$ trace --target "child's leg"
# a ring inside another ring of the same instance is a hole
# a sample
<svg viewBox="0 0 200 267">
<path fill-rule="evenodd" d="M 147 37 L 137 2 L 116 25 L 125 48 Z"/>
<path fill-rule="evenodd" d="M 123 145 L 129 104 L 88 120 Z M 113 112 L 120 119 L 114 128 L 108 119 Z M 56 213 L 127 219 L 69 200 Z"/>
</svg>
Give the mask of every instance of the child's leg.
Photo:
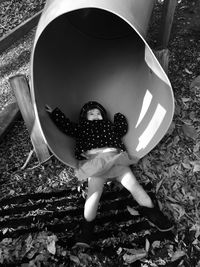
<svg viewBox="0 0 200 267">
<path fill-rule="evenodd" d="M 117 179 L 132 195 L 139 205 L 151 208 L 154 206 L 151 199 L 140 184 L 139 184 L 130 168 L 129 167 L 125 167 L 123 172 Z"/>
<path fill-rule="evenodd" d="M 87 197 L 84 208 L 84 216 L 87 221 L 92 221 L 95 219 L 97 211 L 100 198 L 102 194 L 105 180 L 101 178 L 95 177 L 91 177 L 89 178 L 88 179 L 88 190 Z"/>
<path fill-rule="evenodd" d="M 123 172 L 117 179 L 132 195 L 141 207 L 139 212 L 143 215 L 158 229 L 163 232 L 168 231 L 173 229 L 173 225 L 169 220 L 160 210 L 156 205 L 154 208 L 154 204 L 149 196 L 138 182 L 135 177 L 130 168 L 129 167 L 125 167 Z"/>
<path fill-rule="evenodd" d="M 105 180 L 101 178 L 95 177 L 91 177 L 89 178 L 88 179 L 88 192 L 87 197 L 84 208 L 84 217 L 85 219 L 82 224 L 82 228 L 81 235 L 77 237 L 77 240 L 76 245 L 85 247 L 89 247 L 92 240 L 93 240 L 94 220 L 96 216 L 97 211 L 100 198 L 102 194 Z"/>
</svg>

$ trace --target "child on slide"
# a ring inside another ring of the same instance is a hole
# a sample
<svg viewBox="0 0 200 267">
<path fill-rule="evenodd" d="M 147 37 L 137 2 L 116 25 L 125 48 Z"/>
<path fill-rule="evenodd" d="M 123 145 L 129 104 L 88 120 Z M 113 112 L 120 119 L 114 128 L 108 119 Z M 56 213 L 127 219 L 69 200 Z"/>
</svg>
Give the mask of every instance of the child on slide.
<svg viewBox="0 0 200 267">
<path fill-rule="evenodd" d="M 102 105 L 95 101 L 89 101 L 81 108 L 79 123 L 75 123 L 71 121 L 57 108 L 53 110 L 48 106 L 46 104 L 46 110 L 53 121 L 60 130 L 66 134 L 76 139 L 75 156 L 78 161 L 78 167 L 75 171 L 76 177 L 80 180 L 88 180 L 88 188 L 87 197 L 84 208 L 84 222 L 82 226 L 82 232 L 76 244 L 79 245 L 89 247 L 92 240 L 93 234 L 94 222 L 97 212 L 99 201 L 103 191 L 104 183 L 109 179 L 114 179 L 121 183 L 132 195 L 140 206 L 139 213 L 144 216 L 159 230 L 163 232 L 169 231 L 173 228 L 173 224 L 169 220 L 160 210 L 157 204 L 155 204 L 139 183 L 130 168 L 129 165 L 136 163 L 136 160 L 130 159 L 122 140 L 122 137 L 128 132 L 128 124 L 124 115 L 120 113 L 116 113 L 114 116 L 114 122 L 112 122 L 108 119 L 106 110 Z"/>
</svg>

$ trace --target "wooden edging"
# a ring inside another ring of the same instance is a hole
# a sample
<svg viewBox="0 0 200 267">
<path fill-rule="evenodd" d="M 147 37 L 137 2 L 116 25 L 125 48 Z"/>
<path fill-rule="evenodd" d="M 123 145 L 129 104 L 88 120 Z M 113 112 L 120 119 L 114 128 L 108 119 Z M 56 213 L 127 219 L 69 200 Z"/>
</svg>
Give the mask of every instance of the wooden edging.
<svg viewBox="0 0 200 267">
<path fill-rule="evenodd" d="M 44 10 L 40 10 L 39 12 L 34 15 L 34 16 L 22 23 L 12 30 L 7 34 L 1 38 L 0 39 L 0 53 L 1 53 L 8 48 L 14 43 L 22 37 L 36 26 L 37 26 L 39 20 L 42 12 Z"/>
<path fill-rule="evenodd" d="M 0 39 L 0 53 L 1 53 L 11 46 L 11 45 L 17 41 L 36 26 L 40 18 L 41 14 L 43 10 L 41 10 L 32 17 L 21 24 L 15 28 L 6 35 L 1 38 Z M 0 110 L 0 143 L 9 130 L 13 125 L 16 119 L 20 117 L 21 115 L 17 102 L 13 102 L 15 103 L 8 104 L 1 112 Z M 0 0 L 0 3 L 4 1 Z"/>
<path fill-rule="evenodd" d="M 34 110 L 30 93 L 30 90 L 28 82 L 25 76 L 26 75 L 19 75 L 12 76 L 9 80 L 11 87 L 14 93 L 20 110 L 25 123 L 29 133 L 34 150 L 38 159 L 40 163 L 44 162 L 50 158 L 49 150 L 41 132 L 38 121 L 36 120 Z"/>
<path fill-rule="evenodd" d="M 172 28 L 175 11 L 176 7 L 178 3 L 178 0 L 165 0 L 163 4 L 162 14 L 161 17 L 161 21 L 158 38 L 158 44 L 161 49 L 164 49 L 168 47 L 168 45 Z"/>
</svg>

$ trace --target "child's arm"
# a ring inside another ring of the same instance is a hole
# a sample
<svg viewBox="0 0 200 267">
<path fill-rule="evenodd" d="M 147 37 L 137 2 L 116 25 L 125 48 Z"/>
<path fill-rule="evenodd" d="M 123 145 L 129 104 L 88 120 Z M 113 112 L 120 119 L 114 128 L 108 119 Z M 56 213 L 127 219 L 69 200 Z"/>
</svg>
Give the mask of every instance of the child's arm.
<svg viewBox="0 0 200 267">
<path fill-rule="evenodd" d="M 75 123 L 70 121 L 65 115 L 59 108 L 52 109 L 50 106 L 46 105 L 45 108 L 45 109 L 54 123 L 55 123 L 58 128 L 67 135 L 74 137 L 77 137 L 78 135 L 78 124 Z"/>
<path fill-rule="evenodd" d="M 116 113 L 114 116 L 114 124 L 116 132 L 122 137 L 127 133 L 128 129 L 128 123 L 126 118 L 123 114 L 119 113 Z"/>
</svg>

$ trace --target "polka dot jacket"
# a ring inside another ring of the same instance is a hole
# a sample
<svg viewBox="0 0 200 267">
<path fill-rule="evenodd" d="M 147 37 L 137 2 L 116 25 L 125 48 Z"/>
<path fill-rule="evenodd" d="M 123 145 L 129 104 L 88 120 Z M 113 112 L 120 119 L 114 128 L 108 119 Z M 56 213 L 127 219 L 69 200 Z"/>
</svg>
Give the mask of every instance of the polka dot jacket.
<svg viewBox="0 0 200 267">
<path fill-rule="evenodd" d="M 122 141 L 121 138 L 127 133 L 128 129 L 128 124 L 126 119 L 124 115 L 120 113 L 116 113 L 114 116 L 114 123 L 113 123 L 107 119 L 90 121 L 86 119 L 83 119 L 78 123 L 71 122 L 59 108 L 55 108 L 51 114 L 49 114 L 51 118 L 58 128 L 67 135 L 76 138 L 75 155 L 76 159 L 81 160 L 85 159 L 81 154 L 91 149 L 107 147 L 117 148 L 125 152 L 125 146 Z"/>
</svg>

